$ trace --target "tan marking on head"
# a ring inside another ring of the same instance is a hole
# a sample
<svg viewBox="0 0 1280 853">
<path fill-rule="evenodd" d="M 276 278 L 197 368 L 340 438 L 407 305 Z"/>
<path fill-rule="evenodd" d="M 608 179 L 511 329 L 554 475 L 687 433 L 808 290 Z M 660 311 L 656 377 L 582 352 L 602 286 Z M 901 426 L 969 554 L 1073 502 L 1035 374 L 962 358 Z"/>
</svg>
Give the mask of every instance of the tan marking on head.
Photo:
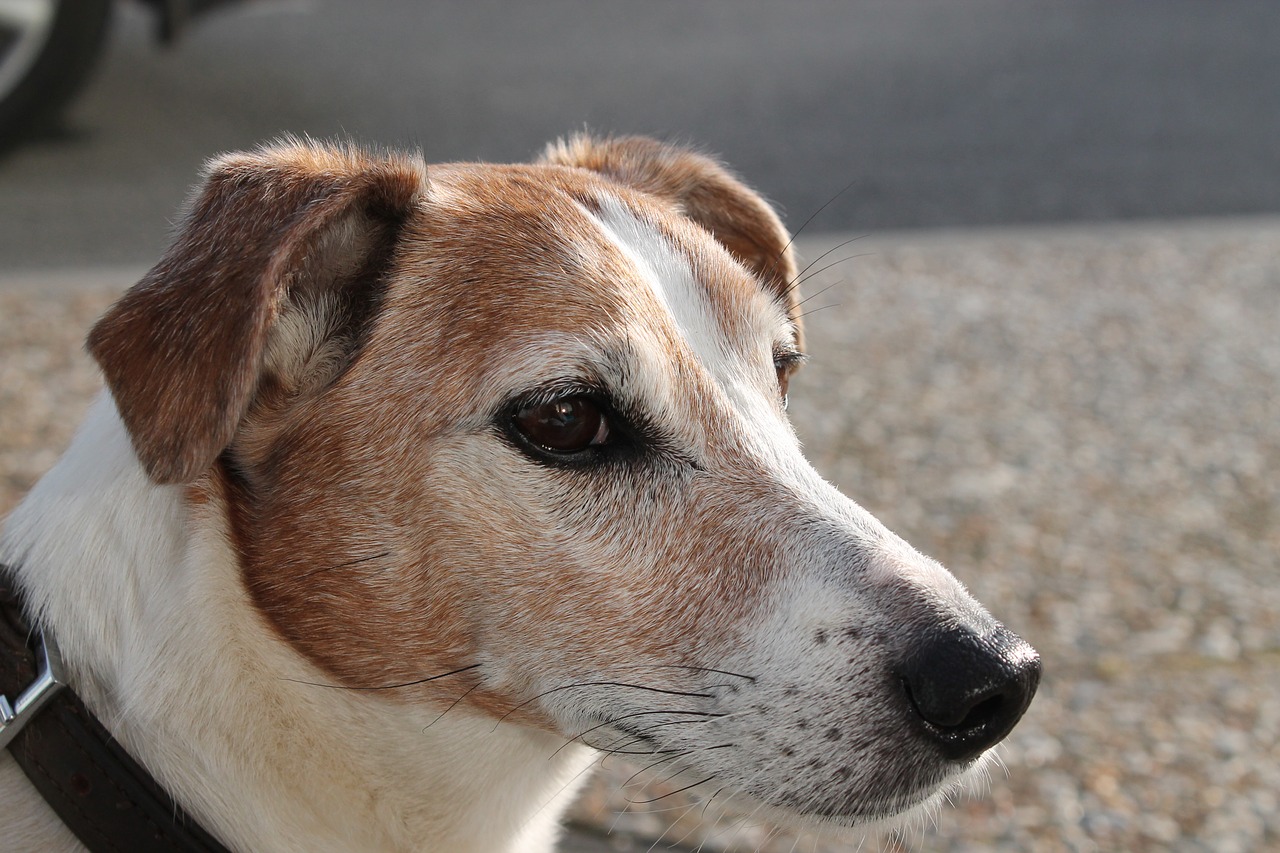
<svg viewBox="0 0 1280 853">
<path fill-rule="evenodd" d="M 748 609 L 752 592 L 767 580 L 754 536 L 733 535 L 745 552 L 736 558 L 725 553 L 733 501 L 682 503 L 682 490 L 662 484 L 669 470 L 572 477 L 533 464 L 496 434 L 491 418 L 507 394 L 590 367 L 601 351 L 637 345 L 684 395 L 682 416 L 700 420 L 685 429 L 706 443 L 712 389 L 666 312 L 578 206 L 603 188 L 597 178 L 529 168 L 440 167 L 426 213 L 407 223 L 375 333 L 340 382 L 292 416 L 270 464 L 275 472 L 306 472 L 307 488 L 272 486 L 283 473 L 253 472 L 261 491 L 252 515 L 263 532 L 251 547 L 251 590 L 294 642 L 348 685 L 400 684 L 481 662 L 482 670 L 421 687 L 423 692 L 449 701 L 488 677 L 465 701 L 494 715 L 507 712 L 534 688 L 520 678 L 566 656 L 575 663 L 565 674 L 606 671 L 621 660 L 685 661 L 722 631 L 729 612 Z M 665 217 L 666 235 L 724 278 L 713 286 L 744 291 L 724 298 L 749 299 L 756 284 L 704 235 L 635 197 L 628 200 L 653 218 Z M 720 587 L 710 598 L 687 594 L 691 577 Z M 527 708 L 524 720 L 550 726 Z"/>
<path fill-rule="evenodd" d="M 435 166 L 427 188 L 417 162 L 368 160 L 338 151 L 287 148 L 218 162 L 191 220 L 166 259 L 105 319 L 90 344 L 108 371 L 141 456 L 158 478 L 202 479 L 188 490 L 195 501 L 224 504 L 251 600 L 293 646 L 346 687 L 411 685 L 370 694 L 389 699 L 451 702 L 466 692 L 466 704 L 498 717 L 547 686 L 617 671 L 620 662 L 655 662 L 654 682 L 681 677 L 671 665 L 696 663 L 731 635 L 776 567 L 767 531 L 742 528 L 742 507 L 778 502 L 778 486 L 734 461 L 735 434 L 715 382 L 655 297 L 588 214 L 604 198 L 614 198 L 656 229 L 690 265 L 729 342 L 753 348 L 759 328 L 740 324 L 738 307 L 769 299 L 736 259 L 667 201 L 576 166 Z M 513 394 L 565 378 L 650 387 L 613 371 L 656 371 L 673 413 L 664 427 L 716 469 L 714 476 L 675 458 L 654 456 L 595 472 L 556 470 L 533 462 L 501 436 L 494 419 Z M 372 292 L 364 313 L 328 303 L 360 281 Z M 511 718 L 554 729 L 535 702 Z M 437 681 L 423 679 L 479 663 L 481 668 Z M 209 298 L 230 299 L 229 311 L 207 310 Z M 171 429 L 180 433 L 176 449 L 162 438 Z M 174 324 L 189 328 L 181 337 L 163 332 Z M 163 359 L 189 366 L 167 372 Z"/>
</svg>

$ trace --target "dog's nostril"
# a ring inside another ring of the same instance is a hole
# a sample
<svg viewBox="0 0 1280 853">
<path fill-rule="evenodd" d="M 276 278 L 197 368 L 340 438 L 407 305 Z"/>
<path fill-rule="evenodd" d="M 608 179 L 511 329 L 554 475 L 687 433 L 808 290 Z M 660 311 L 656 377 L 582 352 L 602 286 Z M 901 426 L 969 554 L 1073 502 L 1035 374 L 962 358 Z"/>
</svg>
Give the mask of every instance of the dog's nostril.
<svg viewBox="0 0 1280 853">
<path fill-rule="evenodd" d="M 941 729 L 956 732 L 965 732 L 977 730 L 998 719 L 1006 698 L 1003 692 L 982 699 L 971 707 L 967 707 L 967 696 L 944 696 L 937 690 L 926 687 L 922 690 L 923 702 L 917 698 L 910 682 L 905 682 L 904 686 L 915 712 L 928 723 Z"/>
<path fill-rule="evenodd" d="M 950 631 L 934 637 L 916 651 L 900 671 L 909 704 L 924 726 L 926 732 L 947 758 L 957 761 L 971 760 L 1006 736 L 1026 710 L 1039 682 L 1041 667 L 1039 656 L 1026 642 L 1001 627 L 987 636 L 980 636 L 968 630 Z"/>
<path fill-rule="evenodd" d="M 992 722 L 999 719 L 1000 711 L 1005 702 L 1005 696 L 1001 694 L 985 699 L 974 706 L 959 724 L 958 728 L 971 729 L 987 725 Z"/>
</svg>

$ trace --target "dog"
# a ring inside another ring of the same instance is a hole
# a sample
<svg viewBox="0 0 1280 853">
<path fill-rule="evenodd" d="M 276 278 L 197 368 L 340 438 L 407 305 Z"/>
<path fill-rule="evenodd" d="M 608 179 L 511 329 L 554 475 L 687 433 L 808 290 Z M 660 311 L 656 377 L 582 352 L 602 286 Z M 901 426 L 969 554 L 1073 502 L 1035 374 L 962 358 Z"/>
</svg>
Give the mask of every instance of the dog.
<svg viewBox="0 0 1280 853">
<path fill-rule="evenodd" d="M 805 460 L 785 412 L 789 379 L 805 359 L 792 242 L 772 207 L 712 158 L 647 139 L 581 136 L 556 142 L 532 165 L 424 164 L 419 156 L 292 139 L 212 160 L 170 250 L 92 329 L 87 344 L 107 383 L 67 452 L 6 520 L 0 560 L 12 569 L 28 616 L 59 649 L 70 687 L 122 748 L 210 835 L 231 851 L 550 851 L 560 815 L 603 750 L 645 755 L 775 819 L 854 827 L 934 803 L 984 759 L 1026 711 L 1041 674 L 1036 651 L 988 614 L 956 580 L 823 480 Z M 84 850 L 5 752 L 0 759 L 0 799 L 7 850 Z"/>
</svg>

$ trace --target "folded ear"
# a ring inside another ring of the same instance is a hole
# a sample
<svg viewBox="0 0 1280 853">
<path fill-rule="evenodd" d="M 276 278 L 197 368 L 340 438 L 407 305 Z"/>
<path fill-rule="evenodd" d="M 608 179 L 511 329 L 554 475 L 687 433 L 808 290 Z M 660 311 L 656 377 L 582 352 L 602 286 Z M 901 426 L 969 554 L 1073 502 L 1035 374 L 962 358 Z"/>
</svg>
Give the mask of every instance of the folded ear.
<svg viewBox="0 0 1280 853">
<path fill-rule="evenodd" d="M 409 156 L 375 156 L 352 149 L 287 140 L 250 153 L 229 155 L 212 161 L 177 238 L 158 264 L 116 303 L 92 329 L 86 346 L 100 365 L 142 464 L 157 483 L 181 483 L 195 480 L 231 442 L 253 399 L 266 362 L 304 365 L 313 352 L 280 352 L 281 348 L 316 350 L 317 337 L 350 334 L 376 307 L 380 279 L 399 227 L 426 189 L 425 165 Z M 291 311 L 309 316 L 310 339 L 294 328 L 279 345 L 272 341 L 272 329 L 281 315 Z"/>
<path fill-rule="evenodd" d="M 775 211 L 758 194 L 747 187 L 722 166 L 708 157 L 646 138 L 632 137 L 598 140 L 585 134 L 552 143 L 543 154 L 542 162 L 586 168 L 605 175 L 625 185 L 668 200 L 678 205 L 685 215 L 710 231 L 712 235 L 764 282 L 782 301 L 793 322 L 798 322 L 798 294 L 794 284 L 796 269 L 790 238 Z"/>
</svg>

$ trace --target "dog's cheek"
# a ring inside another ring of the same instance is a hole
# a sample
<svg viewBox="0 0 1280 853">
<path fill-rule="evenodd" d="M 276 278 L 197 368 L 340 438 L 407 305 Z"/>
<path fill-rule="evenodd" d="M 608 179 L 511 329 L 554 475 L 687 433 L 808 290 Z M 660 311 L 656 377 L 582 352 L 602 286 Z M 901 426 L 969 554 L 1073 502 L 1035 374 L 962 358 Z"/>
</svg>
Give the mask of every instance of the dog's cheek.
<svg viewBox="0 0 1280 853">
<path fill-rule="evenodd" d="M 742 525 L 730 500 L 718 500 L 674 478 L 665 482 L 648 478 L 640 486 L 628 477 L 565 477 L 497 488 L 482 499 L 502 507 L 502 525 L 458 537 L 456 541 L 473 541 L 477 532 L 485 535 L 497 586 L 476 593 L 483 604 L 479 630 L 494 687 L 527 697 L 572 682 L 619 680 L 660 688 L 680 686 L 694 661 L 710 667 L 734 645 L 779 559 L 765 523 Z"/>
<path fill-rule="evenodd" d="M 592 645 L 586 634 L 599 628 L 625 587 L 619 581 L 624 544 L 612 536 L 622 501 L 616 491 L 596 482 L 593 488 L 583 490 L 572 475 L 586 472 L 549 473 L 506 449 L 490 454 L 486 477 L 479 481 L 464 474 L 475 469 L 470 461 L 459 460 L 456 475 L 438 477 L 432 493 L 448 505 L 466 508 L 441 519 L 441 535 L 421 545 L 439 556 L 446 569 L 436 582 L 465 590 L 469 603 L 467 616 L 479 650 L 490 662 L 486 680 L 495 686 L 506 683 L 519 692 L 530 662 L 547 671 L 552 649 L 577 651 L 567 656 L 572 665 L 591 665 L 583 656 Z"/>
</svg>

